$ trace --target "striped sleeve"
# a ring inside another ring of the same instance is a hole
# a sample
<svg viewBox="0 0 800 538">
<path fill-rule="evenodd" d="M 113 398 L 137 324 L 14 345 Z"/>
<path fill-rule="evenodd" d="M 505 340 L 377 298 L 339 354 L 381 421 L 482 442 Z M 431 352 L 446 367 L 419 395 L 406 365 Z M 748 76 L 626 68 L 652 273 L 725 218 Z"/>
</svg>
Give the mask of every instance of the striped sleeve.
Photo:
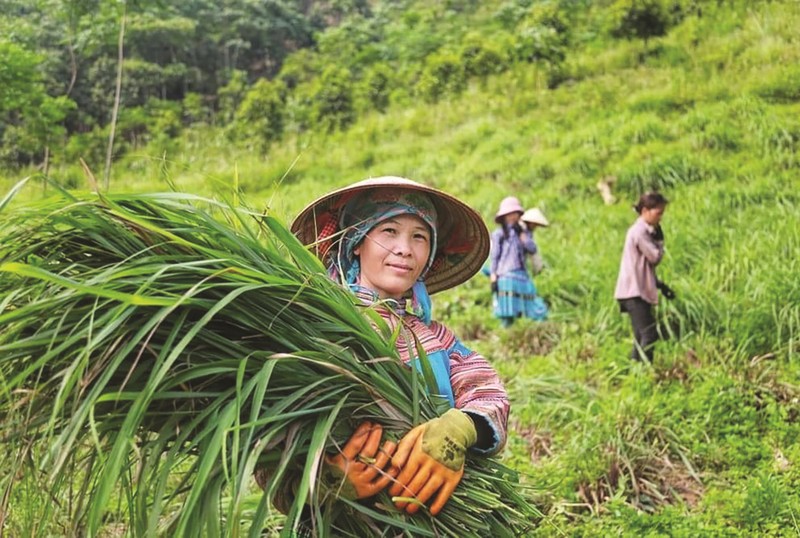
<svg viewBox="0 0 800 538">
<path fill-rule="evenodd" d="M 496 453 L 502 449 L 507 440 L 507 422 L 510 404 L 507 393 L 496 371 L 483 356 L 469 349 L 446 327 L 434 321 L 430 327 L 442 343 L 450 358 L 450 380 L 455 400 L 455 407 L 469 414 L 475 419 L 482 419 L 492 433 L 492 439 L 484 442 L 482 446 L 472 447 L 479 453 L 489 455 Z"/>
</svg>

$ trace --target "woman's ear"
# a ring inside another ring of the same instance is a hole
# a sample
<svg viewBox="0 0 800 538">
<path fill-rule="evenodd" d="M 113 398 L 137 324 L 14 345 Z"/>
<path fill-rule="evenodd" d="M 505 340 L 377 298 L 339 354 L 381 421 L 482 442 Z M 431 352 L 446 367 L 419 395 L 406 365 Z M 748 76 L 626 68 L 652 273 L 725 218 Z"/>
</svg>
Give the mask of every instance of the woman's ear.
<svg viewBox="0 0 800 538">
<path fill-rule="evenodd" d="M 360 245 L 353 250 L 353 255 L 356 256 L 360 256 Z"/>
</svg>

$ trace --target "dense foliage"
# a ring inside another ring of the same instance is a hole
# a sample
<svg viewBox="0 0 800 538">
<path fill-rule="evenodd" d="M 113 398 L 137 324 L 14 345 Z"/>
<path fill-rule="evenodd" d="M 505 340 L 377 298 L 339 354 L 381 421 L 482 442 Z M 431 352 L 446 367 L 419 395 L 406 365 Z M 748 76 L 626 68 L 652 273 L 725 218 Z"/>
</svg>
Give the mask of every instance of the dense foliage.
<svg viewBox="0 0 800 538">
<path fill-rule="evenodd" d="M 30 128 L 37 143 L 5 156 L 6 167 L 42 162 L 44 147 L 62 159 L 97 161 L 105 144 L 115 102 L 114 84 L 120 51 L 122 55 L 120 138 L 125 142 L 116 146 L 116 157 L 158 139 L 164 129 L 174 131 L 205 121 L 225 127 L 233 140 L 256 142 L 263 148 L 283 135 L 284 112 L 266 111 L 268 128 L 251 125 L 255 101 L 263 101 L 265 91 L 284 94 L 274 105 L 287 109 L 291 131 L 329 131 L 348 127 L 359 112 L 384 109 L 389 102 L 416 96 L 431 102 L 463 92 L 469 79 L 480 79 L 516 63 L 538 62 L 557 72 L 571 40 L 571 15 L 582 2 L 571 1 L 536 3 L 528 1 L 480 3 L 468 0 L 437 2 L 381 2 L 370 4 L 362 0 L 307 2 L 296 0 L 231 0 L 222 4 L 200 0 L 168 4 L 152 1 L 112 3 L 70 0 L 44 0 L 33 5 L 15 0 L 3 0 L 0 28 L 5 33 L 3 55 L 10 59 L 8 73 L 27 89 L 46 84 L 49 98 L 63 98 L 73 107 L 71 113 L 46 117 L 49 131 L 67 132 L 60 140 Z M 668 20 L 659 18 L 657 31 L 650 19 L 624 15 L 635 8 L 618 5 L 616 12 L 621 19 L 612 30 L 620 35 L 661 35 Z M 6 116 L 0 125 L 3 144 L 14 144 L 13 133 L 24 125 L 18 117 Z M 35 102 L 21 110 L 24 117 L 35 111 Z M 10 98 L 1 98 L 0 107 L 11 107 Z M 37 64 L 38 82 L 28 72 Z"/>
</svg>

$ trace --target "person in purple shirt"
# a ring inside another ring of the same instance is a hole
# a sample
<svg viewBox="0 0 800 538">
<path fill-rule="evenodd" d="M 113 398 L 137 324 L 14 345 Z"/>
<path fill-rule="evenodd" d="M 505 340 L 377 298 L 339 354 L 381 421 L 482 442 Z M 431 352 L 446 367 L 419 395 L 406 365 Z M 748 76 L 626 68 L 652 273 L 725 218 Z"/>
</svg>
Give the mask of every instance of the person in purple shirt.
<svg viewBox="0 0 800 538">
<path fill-rule="evenodd" d="M 630 314 L 634 337 L 632 356 L 634 360 L 647 360 L 652 363 L 653 359 L 653 349 L 658 336 L 653 307 L 658 301 L 658 288 L 669 299 L 675 296 L 673 291 L 657 279 L 655 269 L 662 259 L 664 252 L 664 236 L 660 225 L 668 200 L 658 192 L 649 192 L 642 195 L 634 208 L 639 216 L 627 232 L 615 292 L 615 297 L 619 303 L 621 311 Z"/>
<path fill-rule="evenodd" d="M 494 315 L 501 320 L 503 327 L 509 327 L 517 317 L 528 317 L 540 321 L 547 317 L 548 309 L 542 298 L 538 296 L 536 288 L 526 268 L 526 255 L 533 255 L 538 251 L 530 232 L 519 223 L 524 210 L 517 197 L 509 196 L 502 200 L 495 218 L 498 228 L 492 232 L 489 273 L 492 290 Z"/>
</svg>

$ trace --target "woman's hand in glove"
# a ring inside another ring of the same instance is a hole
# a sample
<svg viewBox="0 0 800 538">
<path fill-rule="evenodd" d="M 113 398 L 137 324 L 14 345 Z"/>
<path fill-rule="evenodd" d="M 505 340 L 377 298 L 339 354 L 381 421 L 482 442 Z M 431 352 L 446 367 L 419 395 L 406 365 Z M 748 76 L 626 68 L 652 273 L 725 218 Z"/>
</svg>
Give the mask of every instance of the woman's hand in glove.
<svg viewBox="0 0 800 538">
<path fill-rule="evenodd" d="M 395 442 L 387 441 L 380 447 L 383 430 L 380 424 L 367 421 L 361 423 L 337 455 L 324 457 L 326 465 L 323 471 L 323 482 L 340 497 L 351 499 L 360 499 L 373 496 L 381 491 L 392 481 L 394 475 L 390 470 L 384 470 L 396 448 Z"/>
<path fill-rule="evenodd" d="M 676 298 L 676 294 L 666 283 L 657 280 L 656 285 L 657 289 L 659 289 L 664 297 L 669 300 Z"/>
<path fill-rule="evenodd" d="M 437 515 L 448 500 L 463 476 L 466 450 L 477 442 L 477 434 L 473 421 L 466 413 L 456 409 L 450 409 L 440 417 L 429 421 L 413 429 L 401 439 L 391 465 L 399 469 L 399 474 L 390 489 L 390 494 L 395 497 L 414 497 L 418 503 L 398 499 L 394 502 L 397 508 L 411 514 L 417 513 L 421 504 L 426 503 L 436 495 L 430 508 L 431 515 Z"/>
</svg>

